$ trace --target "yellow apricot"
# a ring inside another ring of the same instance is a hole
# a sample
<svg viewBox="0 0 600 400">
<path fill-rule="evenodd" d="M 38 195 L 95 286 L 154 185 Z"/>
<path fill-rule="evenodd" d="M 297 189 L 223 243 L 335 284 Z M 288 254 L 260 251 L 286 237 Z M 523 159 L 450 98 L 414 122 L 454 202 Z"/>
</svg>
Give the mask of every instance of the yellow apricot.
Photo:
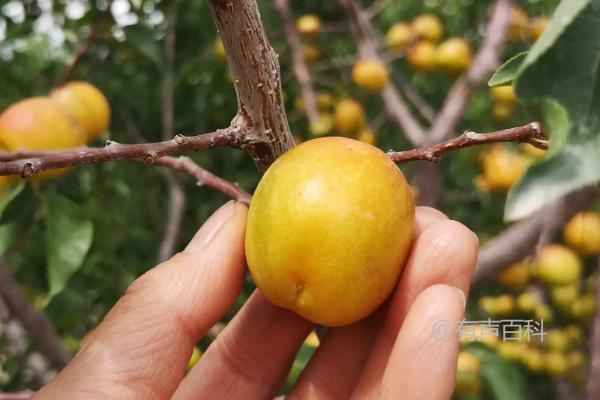
<svg viewBox="0 0 600 400">
<path fill-rule="evenodd" d="M 536 272 L 536 277 L 540 280 L 550 285 L 557 286 L 572 284 L 578 281 L 581 275 L 581 262 L 578 256 L 571 250 L 564 246 L 556 244 L 551 244 L 544 247 L 539 253 L 537 259 L 535 268 Z"/>
<path fill-rule="evenodd" d="M 490 94 L 492 99 L 496 102 L 512 104 L 516 103 L 517 99 L 515 91 L 513 85 L 504 85 L 502 86 L 495 86 L 490 88 Z"/>
<path fill-rule="evenodd" d="M 432 72 L 435 68 L 436 49 L 434 44 L 429 41 L 421 41 L 408 48 L 407 58 L 408 62 L 416 69 L 425 72 Z"/>
<path fill-rule="evenodd" d="M 386 66 L 382 62 L 371 60 L 359 60 L 354 66 L 352 70 L 352 78 L 355 84 L 361 88 L 371 91 L 380 91 L 389 82 L 389 74 Z"/>
<path fill-rule="evenodd" d="M 88 82 L 78 81 L 72 81 L 54 90 L 50 94 L 50 99 L 58 104 L 68 113 L 77 119 L 83 127 L 89 140 L 93 140 L 103 134 L 110 124 L 111 112 L 107 99 L 100 90 Z"/>
<path fill-rule="evenodd" d="M 463 38 L 457 37 L 453 37 L 444 41 L 437 47 L 435 55 L 435 62 L 437 67 L 450 73 L 457 73 L 462 71 L 469 67 L 472 61 L 472 55 L 470 46 Z"/>
<path fill-rule="evenodd" d="M 510 151 L 501 145 L 495 145 L 487 152 L 482 154 L 482 166 L 483 172 L 487 186 L 490 190 L 504 191 L 509 189 L 525 172 L 531 161 L 520 154 Z"/>
<path fill-rule="evenodd" d="M 498 279 L 504 286 L 512 288 L 519 288 L 525 285 L 529 280 L 529 260 L 524 260 L 510 266 L 500 273 Z"/>
<path fill-rule="evenodd" d="M 529 36 L 530 40 L 534 41 L 538 39 L 542 34 L 545 30 L 549 23 L 549 18 L 545 16 L 539 16 L 541 17 L 536 17 L 532 19 L 529 23 Z"/>
<path fill-rule="evenodd" d="M 586 255 L 590 255 L 600 253 L 600 213 L 593 211 L 587 211 L 576 214 L 566 225 L 563 232 L 563 236 L 567 244 L 572 248 L 581 254 Z"/>
<path fill-rule="evenodd" d="M 346 99 L 339 102 L 335 107 L 334 122 L 335 128 L 340 135 L 347 136 L 352 136 L 358 133 L 366 125 L 366 117 L 365 112 L 361 104 L 357 101 L 353 99 Z"/>
<path fill-rule="evenodd" d="M 409 25 L 405 23 L 399 22 L 391 26 L 387 32 L 385 37 L 387 46 L 392 50 L 402 50 L 409 44 L 413 37 L 413 33 Z"/>
<path fill-rule="evenodd" d="M 341 326 L 360 320 L 375 310 L 389 295 L 395 286 L 411 244 L 414 224 L 414 206 L 408 184 L 399 170 L 380 149 L 355 140 L 337 137 L 325 137 L 311 140 L 293 148 L 273 163 L 259 183 L 249 209 L 245 244 L 248 267 L 259 289 L 274 304 L 294 311 L 310 321 L 329 326 Z"/>
<path fill-rule="evenodd" d="M 296 22 L 296 28 L 298 32 L 302 35 L 307 38 L 314 38 L 320 30 L 321 26 L 321 22 L 320 18 L 316 15 L 312 14 L 307 14 L 298 18 Z"/>
<path fill-rule="evenodd" d="M 415 18 L 412 22 L 411 26 L 412 30 L 416 36 L 433 42 L 438 42 L 442 38 L 443 34 L 443 27 L 442 23 L 438 17 L 432 14 L 421 14 Z"/>
</svg>

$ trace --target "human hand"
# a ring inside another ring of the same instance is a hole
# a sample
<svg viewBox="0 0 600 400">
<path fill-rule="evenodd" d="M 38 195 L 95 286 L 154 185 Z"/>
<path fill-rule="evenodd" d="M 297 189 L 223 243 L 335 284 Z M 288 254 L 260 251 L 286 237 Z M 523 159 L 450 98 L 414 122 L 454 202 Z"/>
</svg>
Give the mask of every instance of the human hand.
<svg viewBox="0 0 600 400">
<path fill-rule="evenodd" d="M 256 291 L 203 355 L 201 361 L 182 379 L 194 345 L 230 308 L 241 291 L 245 273 L 244 238 L 247 209 L 241 203 L 229 202 L 218 210 L 201 228 L 183 252 L 147 272 L 132 284 L 67 367 L 36 395 L 35 399 L 130 399 L 267 398 L 275 396 L 283 383 L 296 352 L 311 329 L 312 324 L 293 313 L 273 305 Z M 458 350 L 458 337 L 436 338 L 432 331 L 435 321 L 445 320 L 454 326 L 463 318 L 465 301 L 476 260 L 477 238 L 465 227 L 431 208 L 417 207 L 415 241 L 397 287 L 389 300 L 368 318 L 346 327 L 329 329 L 312 359 L 286 398 L 360 398 L 447 399 L 452 395 Z"/>
</svg>

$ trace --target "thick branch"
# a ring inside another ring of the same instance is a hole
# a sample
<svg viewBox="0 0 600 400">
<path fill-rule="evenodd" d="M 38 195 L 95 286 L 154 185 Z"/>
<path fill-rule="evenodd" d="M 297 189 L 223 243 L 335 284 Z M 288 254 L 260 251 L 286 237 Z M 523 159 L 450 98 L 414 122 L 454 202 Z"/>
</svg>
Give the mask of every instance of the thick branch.
<svg viewBox="0 0 600 400">
<path fill-rule="evenodd" d="M 177 135 L 172 140 L 154 143 L 124 144 L 109 141 L 104 148 L 76 148 L 71 150 L 51 152 L 23 151 L 12 153 L 5 153 L 0 156 L 0 165 L 0 175 L 19 175 L 25 178 L 30 177 L 42 171 L 47 170 L 108 161 L 123 160 L 139 161 L 144 160 L 147 164 L 151 164 L 163 156 L 218 147 L 228 147 L 237 148 L 241 146 L 240 131 L 233 128 L 227 128 L 210 133 L 194 136 Z"/>
<path fill-rule="evenodd" d="M 63 346 L 52 325 L 44 314 L 34 309 L 21 292 L 20 288 L 11 275 L 6 265 L 3 262 L 0 266 L 0 294 L 5 301 L 12 316 L 20 320 L 35 341 L 40 350 L 52 364 L 56 368 L 60 370 L 69 362 L 69 356 Z"/>
<path fill-rule="evenodd" d="M 486 37 L 471 66 L 452 86 L 439 113 L 427 135 L 429 143 L 437 142 L 446 138 L 453 134 L 461 118 L 474 90 L 498 67 L 500 59 L 502 45 L 505 40 L 510 20 L 511 0 L 497 0 L 488 24 Z"/>
<path fill-rule="evenodd" d="M 274 3 L 276 8 L 280 15 L 283 26 L 284 33 L 291 50 L 292 60 L 292 67 L 297 80 L 299 84 L 304 104 L 304 109 L 310 124 L 316 124 L 319 120 L 319 114 L 317 108 L 315 92 L 314 92 L 310 73 L 304 59 L 300 37 L 296 29 L 290 8 L 287 0 L 275 0 Z"/>
<path fill-rule="evenodd" d="M 590 364 L 586 386 L 586 398 L 591 400 L 600 398 L 600 382 L 598 378 L 600 375 L 600 310 L 596 310 L 592 327 L 593 331 L 590 343 Z M 597 258 L 597 269 L 596 285 L 600 284 L 600 257 Z M 597 290 L 596 295 L 596 304 L 600 304 L 600 290 Z"/>
<path fill-rule="evenodd" d="M 370 59 L 384 63 L 384 61 L 378 53 L 378 37 L 371 23 L 368 12 L 361 8 L 356 0 L 338 0 L 338 2 L 348 16 L 352 32 L 357 42 L 359 56 L 362 58 Z M 390 119 L 401 129 L 408 140 L 415 146 L 421 145 L 425 142 L 425 138 L 423 128 L 413 116 L 410 109 L 404 101 L 397 90 L 390 81 L 381 91 L 380 94 L 384 104 L 384 108 Z"/>
<path fill-rule="evenodd" d="M 244 141 L 240 147 L 250 154 L 260 172 L 264 172 L 275 159 L 294 145 L 293 138 L 290 131 L 282 99 L 280 68 L 277 55 L 268 41 L 255 0 L 242 0 L 234 2 L 230 0 L 209 0 L 209 5 L 211 10 L 227 55 L 228 65 L 232 74 L 238 101 L 238 113 L 231 124 L 244 130 Z"/>
<path fill-rule="evenodd" d="M 506 267 L 533 253 L 539 236 L 544 229 L 548 229 L 547 220 L 547 215 L 553 215 L 555 229 L 559 229 L 565 224 L 578 212 L 585 208 L 598 192 L 598 187 L 591 186 L 572 193 L 546 207 L 527 218 L 508 227 L 480 249 L 478 265 L 473 278 L 473 285 L 477 286 L 493 278 Z"/>
<path fill-rule="evenodd" d="M 440 143 L 406 151 L 396 152 L 387 152 L 388 156 L 396 163 L 417 160 L 422 160 L 436 162 L 440 160 L 441 154 L 463 148 L 485 144 L 503 142 L 528 143 L 541 148 L 548 148 L 545 144 L 545 137 L 538 122 L 533 122 L 526 125 L 499 131 L 484 134 L 467 131 L 458 137 L 444 141 Z"/>
</svg>

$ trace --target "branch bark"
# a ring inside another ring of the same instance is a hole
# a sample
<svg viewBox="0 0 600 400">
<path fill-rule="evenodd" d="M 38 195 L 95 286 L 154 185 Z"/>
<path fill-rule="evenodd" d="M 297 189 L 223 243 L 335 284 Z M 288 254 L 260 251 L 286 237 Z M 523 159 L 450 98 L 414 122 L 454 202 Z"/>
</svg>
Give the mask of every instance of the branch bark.
<svg viewBox="0 0 600 400">
<path fill-rule="evenodd" d="M 179 154 L 190 151 L 195 151 L 218 147 L 241 148 L 246 139 L 241 137 L 240 130 L 231 127 L 213 132 L 194 136 L 176 135 L 173 139 L 161 142 L 153 143 L 124 144 L 108 141 L 104 148 L 93 148 L 85 147 L 62 151 L 49 152 L 39 151 L 19 151 L 0 155 L 0 166 L 0 175 L 18 175 L 24 178 L 28 178 L 42 171 L 86 164 L 120 160 L 138 161 L 142 160 L 148 164 L 152 164 L 159 158 L 166 155 Z"/>
<path fill-rule="evenodd" d="M 251 155 L 259 171 L 263 173 L 274 160 L 294 145 L 293 139 L 288 123 L 282 97 L 280 68 L 277 55 L 268 41 L 255 0 L 242 0 L 235 2 L 228 0 L 209 0 L 209 5 L 225 49 L 238 100 L 238 112 L 232 123 L 232 127 L 244 130 L 244 140 L 240 147 Z"/>
<path fill-rule="evenodd" d="M 12 316 L 20 320 L 32 337 L 40 350 L 47 358 L 54 367 L 60 370 L 68 363 L 70 358 L 63 346 L 52 325 L 44 314 L 34 309 L 21 292 L 19 287 L 11 275 L 4 261 L 0 265 L 0 294 L 5 301 Z"/>
<path fill-rule="evenodd" d="M 598 193 L 598 186 L 591 186 L 572 193 L 562 198 L 527 218 L 510 226 L 481 248 L 479 252 L 479 261 L 473 278 L 472 285 L 477 286 L 495 277 L 505 268 L 522 259 L 535 251 L 535 247 L 539 236 L 544 229 L 554 229 L 555 232 L 563 226 L 578 212 L 584 209 Z M 549 227 L 547 221 L 547 215 L 553 215 L 554 228 Z"/>
<path fill-rule="evenodd" d="M 488 24 L 486 37 L 471 66 L 452 86 L 441 109 L 427 135 L 428 143 L 438 142 L 452 135 L 455 131 L 458 123 L 462 117 L 465 109 L 474 91 L 499 65 L 502 46 L 505 40 L 510 20 L 511 0 L 497 0 Z"/>
<path fill-rule="evenodd" d="M 545 137 L 538 122 L 533 122 L 526 125 L 521 126 L 484 134 L 467 131 L 455 138 L 447 140 L 437 144 L 424 146 L 419 148 L 406 151 L 394 152 L 387 152 L 388 156 L 396 163 L 417 160 L 422 160 L 434 162 L 438 162 L 441 158 L 441 154 L 462 148 L 485 144 L 503 142 L 528 143 L 540 148 L 547 149 L 545 142 Z"/>
<path fill-rule="evenodd" d="M 356 0 L 338 0 L 338 3 L 348 16 L 352 33 L 356 40 L 358 47 L 358 53 L 361 58 L 369 59 L 384 63 L 384 61 L 378 53 L 378 36 L 370 20 L 369 13 L 360 6 Z M 395 86 L 390 82 L 381 90 L 380 95 L 384 104 L 384 108 L 389 117 L 403 132 L 406 137 L 413 146 L 419 146 L 426 142 L 423 128 L 413 116 L 410 109 L 404 101 Z"/>
<path fill-rule="evenodd" d="M 303 55 L 302 47 L 300 37 L 296 29 L 291 11 L 287 0 L 275 0 L 274 4 L 280 16 L 283 26 L 284 33 L 291 50 L 292 62 L 292 68 L 299 84 L 304 104 L 304 109 L 308 120 L 310 124 L 314 124 L 318 123 L 320 118 L 317 106 L 316 96 L 313 88 L 311 76 Z"/>
</svg>

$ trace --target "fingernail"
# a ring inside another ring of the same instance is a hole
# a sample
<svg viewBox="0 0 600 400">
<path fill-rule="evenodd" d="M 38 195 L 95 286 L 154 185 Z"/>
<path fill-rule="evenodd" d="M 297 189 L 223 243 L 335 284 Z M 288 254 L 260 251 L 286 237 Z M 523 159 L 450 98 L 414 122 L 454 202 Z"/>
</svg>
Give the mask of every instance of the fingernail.
<svg viewBox="0 0 600 400">
<path fill-rule="evenodd" d="M 456 291 L 458 296 L 461 301 L 463 309 L 465 308 L 466 304 L 466 297 L 464 291 L 456 287 L 454 287 L 455 291 Z"/>
<path fill-rule="evenodd" d="M 204 224 L 194 236 L 184 251 L 198 251 L 205 247 L 215 236 L 221 227 L 235 214 L 236 208 L 236 201 L 232 200 L 222 206 L 208 218 Z"/>
</svg>

